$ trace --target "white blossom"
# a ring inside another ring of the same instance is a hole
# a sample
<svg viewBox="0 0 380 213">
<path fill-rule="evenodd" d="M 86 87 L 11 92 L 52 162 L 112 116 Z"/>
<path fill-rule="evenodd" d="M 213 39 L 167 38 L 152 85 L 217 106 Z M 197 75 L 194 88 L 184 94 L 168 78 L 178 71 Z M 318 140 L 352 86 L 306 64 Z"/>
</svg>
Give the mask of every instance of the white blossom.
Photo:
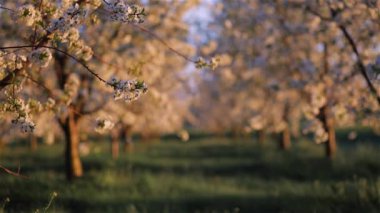
<svg viewBox="0 0 380 213">
<path fill-rule="evenodd" d="M 189 141 L 190 137 L 189 133 L 187 132 L 189 131 L 183 130 L 182 130 L 178 132 L 177 135 L 181 140 L 181 141 L 185 142 Z"/>
<path fill-rule="evenodd" d="M 102 134 L 110 130 L 114 127 L 114 123 L 108 119 L 101 118 L 97 118 L 96 120 L 96 124 L 95 131 L 101 134 Z"/>
<path fill-rule="evenodd" d="M 33 51 L 29 54 L 29 60 L 31 63 L 41 67 L 46 67 L 48 66 L 51 59 L 52 59 L 52 55 L 49 49 L 45 48 L 39 48 Z"/>
<path fill-rule="evenodd" d="M 17 11 L 17 16 L 21 22 L 25 24 L 27 26 L 31 26 L 40 20 L 40 16 L 39 12 L 35 9 L 33 5 L 28 4 L 28 5 L 21 6 Z"/>
<path fill-rule="evenodd" d="M 33 121 L 29 118 L 20 118 L 12 120 L 13 125 L 14 125 L 20 128 L 20 131 L 24 133 L 33 133 L 34 129 L 35 131 L 35 126 L 36 126 Z"/>
<path fill-rule="evenodd" d="M 317 120 L 313 120 L 308 123 L 308 124 L 303 130 L 303 134 L 312 133 L 314 134 L 314 141 L 318 144 L 326 142 L 328 139 L 328 134 L 324 128 L 322 123 L 319 121 Z"/>
<path fill-rule="evenodd" d="M 45 108 L 45 109 L 49 110 L 53 110 L 56 105 L 56 101 L 54 99 L 50 98 L 48 98 L 48 99 L 44 106 Z"/>
<path fill-rule="evenodd" d="M 93 55 L 93 51 L 91 47 L 87 46 L 83 47 L 83 48 L 81 52 L 81 58 L 86 61 L 87 61 L 91 59 Z"/>
<path fill-rule="evenodd" d="M 109 84 L 113 87 L 114 91 L 114 99 L 116 100 L 123 99 L 127 102 L 131 102 L 138 99 L 140 96 L 147 92 L 147 87 L 145 83 L 141 81 L 133 80 L 125 80 L 127 81 L 121 80 L 117 80 L 116 78 L 112 78 L 109 82 Z"/>
<path fill-rule="evenodd" d="M 203 57 L 200 57 L 194 62 L 197 69 L 210 68 L 208 69 L 214 70 L 218 67 L 220 60 L 219 58 L 215 57 L 211 58 L 211 60 L 210 61 L 206 61 Z"/>
<path fill-rule="evenodd" d="M 91 59 L 93 55 L 93 51 L 92 48 L 86 45 L 83 40 L 76 40 L 78 41 L 70 42 L 69 47 L 70 52 L 71 52 L 86 61 L 87 61 Z"/>
<path fill-rule="evenodd" d="M 59 18 L 53 21 L 48 29 L 48 31 L 52 32 L 57 30 L 61 32 L 65 32 L 69 30 L 71 28 L 80 24 L 87 14 L 87 11 L 83 8 L 81 8 L 78 4 L 74 4 L 76 5 L 72 6 L 66 10 L 64 14 Z"/>
<path fill-rule="evenodd" d="M 80 36 L 79 30 L 77 28 L 73 28 L 73 27 L 68 30 L 69 31 L 64 32 L 63 36 L 62 37 L 64 38 L 63 42 L 74 42 L 78 40 L 79 40 Z"/>
<path fill-rule="evenodd" d="M 31 119 L 29 113 L 30 113 L 29 104 L 25 104 L 24 100 L 19 98 L 15 99 L 13 98 L 9 98 L 7 103 L 3 106 L 5 111 L 6 111 L 18 114 L 16 118 L 12 120 L 12 123 L 15 127 L 20 128 L 21 131 L 25 133 L 31 133 L 33 132 L 35 128 L 35 124 L 34 123 Z"/>
<path fill-rule="evenodd" d="M 135 5 L 130 5 L 125 2 L 127 1 L 121 0 L 114 0 L 104 4 L 106 9 L 110 14 L 109 18 L 114 21 L 118 21 L 132 23 L 142 23 L 146 14 L 145 13 L 145 9 L 142 7 Z"/>
</svg>

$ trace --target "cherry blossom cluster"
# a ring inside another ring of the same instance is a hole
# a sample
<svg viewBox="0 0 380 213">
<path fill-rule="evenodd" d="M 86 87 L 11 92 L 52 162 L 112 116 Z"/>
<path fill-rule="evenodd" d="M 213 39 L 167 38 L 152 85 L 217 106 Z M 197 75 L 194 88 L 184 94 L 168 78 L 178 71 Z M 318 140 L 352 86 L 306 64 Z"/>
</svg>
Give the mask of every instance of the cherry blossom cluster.
<svg viewBox="0 0 380 213">
<path fill-rule="evenodd" d="M 89 61 L 92 57 L 93 55 L 93 51 L 91 47 L 87 45 L 86 45 L 85 41 L 80 39 L 80 33 L 78 29 L 73 27 L 71 27 L 71 28 L 64 32 L 59 32 L 54 33 L 53 40 L 53 41 L 57 43 L 66 44 L 68 49 L 68 52 L 72 54 L 85 61 Z"/>
<path fill-rule="evenodd" d="M 47 67 L 52 58 L 52 55 L 49 49 L 45 48 L 38 48 L 30 53 L 28 58 L 31 63 L 40 67 Z"/>
<path fill-rule="evenodd" d="M 91 47 L 86 45 L 83 41 L 84 40 L 77 40 L 79 41 L 71 42 L 69 44 L 69 51 L 73 53 L 77 56 L 84 60 L 84 61 L 88 61 L 92 58 L 93 54 L 93 51 Z"/>
<path fill-rule="evenodd" d="M 322 143 L 327 141 L 328 137 L 328 134 L 324 128 L 322 122 L 319 122 L 321 121 L 315 119 L 315 120 L 310 121 L 307 126 L 303 129 L 303 132 L 304 134 L 313 133 L 314 139 L 314 141 L 318 144 Z"/>
<path fill-rule="evenodd" d="M 30 105 L 25 103 L 23 99 L 17 98 L 8 97 L 8 98 L 7 102 L 2 103 L 0 107 L 1 111 L 14 113 L 17 115 L 15 119 L 12 120 L 12 124 L 16 127 L 20 128 L 21 132 L 28 133 L 33 132 L 35 128 L 35 124 L 33 122 L 30 117 Z"/>
<path fill-rule="evenodd" d="M 144 22 L 144 19 L 146 15 L 145 13 L 145 9 L 144 8 L 137 5 L 131 5 L 126 2 L 127 1 L 121 0 L 114 0 L 112 1 L 105 1 L 105 6 L 106 10 L 110 13 L 110 19 L 114 21 L 118 21 L 132 23 L 140 23 Z"/>
<path fill-rule="evenodd" d="M 73 27 L 68 30 L 64 32 L 61 38 L 61 42 L 66 43 L 74 42 L 79 40 L 80 36 L 79 30 L 76 28 Z"/>
<path fill-rule="evenodd" d="M 113 87 L 114 91 L 114 99 L 116 100 L 123 99 L 127 102 L 131 102 L 137 99 L 142 95 L 147 92 L 148 89 L 146 84 L 144 82 L 135 80 L 117 80 L 116 78 L 112 78 L 108 83 Z"/>
<path fill-rule="evenodd" d="M 20 7 L 17 10 L 17 16 L 21 22 L 27 26 L 31 26 L 40 21 L 41 19 L 41 15 L 39 11 L 35 9 L 33 5 L 28 4 Z"/>
<path fill-rule="evenodd" d="M 114 123 L 108 119 L 101 118 L 97 118 L 96 121 L 95 131 L 101 134 L 102 134 L 110 130 L 114 127 Z"/>
<path fill-rule="evenodd" d="M 63 15 L 57 19 L 52 22 L 48 29 L 49 33 L 57 30 L 61 32 L 65 32 L 68 31 L 71 27 L 75 27 L 79 24 L 86 18 L 87 12 L 84 8 L 82 8 L 77 4 L 75 4 L 67 9 Z"/>
<path fill-rule="evenodd" d="M 56 101 L 54 99 L 50 98 L 48 98 L 48 99 L 44 105 L 44 108 L 47 110 L 53 111 L 55 106 L 56 106 Z"/>
<path fill-rule="evenodd" d="M 34 130 L 36 125 L 34 123 L 29 117 L 19 117 L 19 118 L 12 120 L 12 124 L 20 128 L 21 132 L 26 133 L 32 133 Z"/>
<path fill-rule="evenodd" d="M 317 84 L 313 84 L 307 85 L 305 89 L 309 94 L 309 99 L 310 97 L 309 103 L 302 106 L 302 110 L 304 114 L 307 119 L 312 119 L 319 114 L 320 110 L 321 107 L 326 104 L 327 100 L 325 93 L 325 86 L 322 82 Z"/>
<path fill-rule="evenodd" d="M 53 34 L 52 39 L 54 43 L 60 43 L 61 45 L 65 44 L 67 46 L 68 52 L 85 61 L 89 61 L 92 57 L 93 55 L 93 51 L 91 47 L 86 44 L 84 40 L 80 39 L 80 33 L 78 29 L 73 27 L 71 27 L 71 28 L 64 32 L 62 32 L 58 31 Z"/>
<path fill-rule="evenodd" d="M 218 59 L 220 58 L 212 57 L 210 61 L 206 61 L 204 58 L 200 57 L 195 61 L 195 65 L 197 69 L 210 68 L 208 69 L 214 70 L 216 69 L 218 65 L 220 60 Z"/>
<path fill-rule="evenodd" d="M 11 122 L 20 128 L 22 132 L 33 132 L 35 126 L 29 114 L 43 110 L 56 110 L 56 101 L 50 98 L 43 104 L 37 101 L 29 101 L 25 104 L 23 99 L 17 97 L 22 87 L 23 83 L 29 76 L 28 72 L 20 69 L 25 67 L 34 68 L 47 68 L 53 58 L 52 52 L 55 51 L 69 56 L 82 65 L 99 79 L 104 82 L 106 82 L 94 72 L 83 62 L 90 60 L 93 55 L 93 51 L 91 47 L 87 45 L 85 41 L 81 39 L 81 28 L 84 24 L 90 13 L 100 7 L 102 3 L 108 13 L 111 20 L 115 21 L 131 23 L 139 23 L 143 22 L 146 15 L 145 9 L 139 6 L 127 4 L 126 0 L 86 0 L 84 4 L 74 0 L 63 0 L 58 3 L 51 1 L 41 1 L 41 5 L 38 9 L 36 2 L 23 5 L 15 10 L 11 9 L 10 10 L 17 21 L 25 27 L 30 27 L 34 30 L 30 37 L 31 45 L 15 46 L 0 52 L 0 78 L 3 79 L 13 72 L 19 69 L 18 74 L 14 76 L 15 82 L 12 82 L 12 86 L 6 87 L 6 90 L 12 91 L 12 95 L 6 95 L 7 100 L 0 104 L 0 111 L 16 114 L 15 119 Z M 122 80 L 113 79 L 106 83 L 114 88 L 114 100 L 123 99 L 127 102 L 134 101 L 147 92 L 147 87 L 145 83 L 141 81 L 133 80 L 122 81 Z M 77 97 L 80 86 L 80 78 L 74 73 L 69 76 L 63 90 L 56 99 L 62 106 L 71 104 Z M 100 132 L 107 130 L 113 127 L 113 123 L 106 119 L 98 119 L 96 131 Z"/>
<path fill-rule="evenodd" d="M 187 132 L 189 131 L 184 130 L 180 130 L 177 134 L 177 135 L 181 140 L 181 141 L 185 142 L 189 141 L 190 137 L 189 133 Z"/>
<path fill-rule="evenodd" d="M 27 58 L 24 56 L 9 52 L 1 52 L 0 50 L 0 76 L 3 77 L 2 75 L 7 73 L 4 72 L 6 71 L 12 71 L 16 69 L 20 69 L 23 67 L 23 63 L 26 62 Z"/>
</svg>

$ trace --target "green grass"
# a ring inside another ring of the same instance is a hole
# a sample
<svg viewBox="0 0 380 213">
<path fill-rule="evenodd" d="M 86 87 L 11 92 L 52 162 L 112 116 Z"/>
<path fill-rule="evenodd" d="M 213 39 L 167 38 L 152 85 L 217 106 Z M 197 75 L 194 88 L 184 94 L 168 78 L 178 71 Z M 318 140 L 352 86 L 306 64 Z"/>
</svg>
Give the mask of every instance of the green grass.
<svg viewBox="0 0 380 213">
<path fill-rule="evenodd" d="M 185 143 L 172 140 L 167 140 L 149 145 L 141 143 L 137 144 L 133 154 L 121 156 L 119 160 L 113 161 L 108 151 L 108 144 L 98 142 L 91 145 L 94 152 L 83 158 L 85 176 L 73 183 L 66 182 L 63 167 L 63 143 L 52 146 L 40 146 L 36 153 L 30 153 L 27 147 L 19 146 L 8 147 L 0 153 L 0 162 L 5 166 L 16 169 L 20 161 L 22 174 L 27 175 L 30 179 L 20 179 L 0 172 L 0 209 L 5 198 L 9 198 L 10 202 L 5 205 L 5 212 L 33 212 L 38 209 L 41 213 L 47 205 L 53 192 L 57 192 L 58 196 L 47 211 L 52 212 L 223 212 L 380 212 L 380 146 L 378 137 L 372 136 L 357 141 L 340 144 L 340 151 L 333 162 L 324 158 L 323 147 L 304 140 L 294 144 L 290 152 L 281 152 L 273 142 L 269 142 L 262 148 L 251 139 L 202 138 Z"/>
</svg>

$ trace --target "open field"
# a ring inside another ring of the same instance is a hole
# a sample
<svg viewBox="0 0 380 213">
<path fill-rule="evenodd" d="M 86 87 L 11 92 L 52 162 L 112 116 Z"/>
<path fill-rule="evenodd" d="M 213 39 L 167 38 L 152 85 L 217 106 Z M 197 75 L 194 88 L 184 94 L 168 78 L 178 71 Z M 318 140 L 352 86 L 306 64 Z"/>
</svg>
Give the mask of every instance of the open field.
<svg viewBox="0 0 380 213">
<path fill-rule="evenodd" d="M 33 212 L 38 209 L 42 212 L 53 192 L 57 191 L 58 195 L 47 212 L 223 212 L 380 212 L 380 150 L 379 137 L 364 135 L 355 142 L 347 142 L 340 144 L 340 149 L 335 161 L 324 159 L 323 147 L 304 140 L 294 143 L 291 152 L 281 152 L 273 141 L 269 141 L 262 148 L 251 139 L 206 138 L 193 140 L 186 143 L 173 140 L 156 141 L 149 144 L 137 143 L 133 154 L 123 154 L 119 160 L 113 161 L 108 151 L 108 144 L 98 142 L 91 145 L 93 151 L 90 155 L 83 157 L 85 177 L 72 184 L 67 183 L 64 176 L 63 145 L 59 144 L 52 146 L 41 146 L 32 154 L 26 146 L 7 147 L 2 151 L 0 159 L 3 165 L 16 169 L 19 161 L 21 165 L 21 172 L 30 178 L 26 180 L 17 178 L 1 173 L 0 190 L 1 204 L 7 197 L 11 201 L 5 205 L 5 212 Z"/>
</svg>

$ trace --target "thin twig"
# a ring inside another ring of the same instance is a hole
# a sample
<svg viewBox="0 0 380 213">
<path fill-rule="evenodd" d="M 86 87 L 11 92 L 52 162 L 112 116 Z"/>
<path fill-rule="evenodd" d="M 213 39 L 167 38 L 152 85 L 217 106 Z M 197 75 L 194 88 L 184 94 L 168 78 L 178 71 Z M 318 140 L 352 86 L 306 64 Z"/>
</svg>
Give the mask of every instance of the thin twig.
<svg viewBox="0 0 380 213">
<path fill-rule="evenodd" d="M 74 56 L 64 51 L 54 47 L 48 46 L 40 46 L 42 47 L 52 49 L 65 55 L 71 58 L 81 65 L 89 72 L 98 79 L 102 82 L 106 84 L 106 85 L 110 85 L 111 86 L 107 81 L 102 78 L 96 73 L 91 69 L 89 68 L 87 64 L 84 63 L 78 59 Z"/>
<path fill-rule="evenodd" d="M 334 22 L 334 19 L 330 18 L 331 17 L 326 17 L 322 15 L 316 11 L 312 10 L 311 8 L 307 6 L 305 9 L 307 11 L 313 15 L 319 17 L 321 20 L 329 22 Z"/>
<path fill-rule="evenodd" d="M 0 5 L 0 9 L 9 10 L 7 11 L 15 12 L 15 10 L 8 8 L 4 7 Z"/>
<path fill-rule="evenodd" d="M 173 48 L 165 41 L 157 35 L 148 29 L 145 28 L 136 24 L 132 24 L 132 26 L 139 29 L 139 30 L 148 34 L 156 39 L 170 50 L 179 56 L 183 58 L 187 61 L 194 63 L 196 63 L 197 62 L 193 60 L 187 56 Z"/>
<path fill-rule="evenodd" d="M 107 85 L 111 86 L 107 81 L 102 78 L 90 68 L 88 67 L 89 66 L 74 56 L 62 50 L 55 47 L 42 45 L 23 45 L 21 46 L 16 46 L 0 47 L 0 50 L 13 49 L 32 48 L 37 47 L 41 47 L 45 48 L 52 49 L 65 55 L 74 60 L 81 65 L 89 72 L 99 80 Z"/>
<path fill-rule="evenodd" d="M 12 171 L 1 165 L 0 164 L 0 169 L 1 169 L 7 173 L 13 176 L 27 179 L 29 177 L 22 175 L 18 172 L 17 173 Z"/>
<path fill-rule="evenodd" d="M 19 75 L 28 79 L 37 85 L 43 88 L 47 92 L 49 97 L 53 98 L 53 92 L 48 88 L 40 82 L 34 79 L 28 75 L 21 75 L 23 74 Z"/>
</svg>

